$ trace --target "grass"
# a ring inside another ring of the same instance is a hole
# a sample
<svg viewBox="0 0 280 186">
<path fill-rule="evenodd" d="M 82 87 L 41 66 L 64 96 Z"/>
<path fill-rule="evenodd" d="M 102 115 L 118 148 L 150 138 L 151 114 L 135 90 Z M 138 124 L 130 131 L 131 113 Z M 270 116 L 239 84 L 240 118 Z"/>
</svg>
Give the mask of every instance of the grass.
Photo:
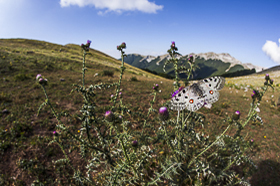
<svg viewBox="0 0 280 186">
<path fill-rule="evenodd" d="M 48 185 L 67 185 L 65 177 L 61 176 L 63 172 L 67 172 L 71 175 L 71 170 L 65 169 L 59 166 L 55 167 L 52 162 L 63 157 L 61 150 L 55 145 L 47 146 L 52 137 L 57 121 L 50 112 L 49 107 L 44 107 L 38 117 L 37 111 L 44 98 L 41 88 L 35 82 L 35 78 L 38 73 L 42 73 L 50 82 L 47 88 L 48 94 L 51 102 L 58 112 L 67 111 L 71 116 L 67 122 L 73 131 L 78 131 L 79 118 L 78 120 L 79 111 L 82 101 L 82 97 L 75 93 L 71 93 L 73 83 L 81 83 L 82 52 L 80 46 L 71 44 L 63 46 L 35 40 L 17 39 L 0 39 L 0 111 L 7 109 L 9 113 L 0 113 L 0 185 L 31 185 L 39 182 Z M 275 87 L 275 92 L 269 90 L 262 100 L 260 107 L 260 114 L 264 123 L 257 131 L 254 123 L 249 124 L 244 131 L 247 140 L 254 140 L 255 150 L 253 154 L 253 159 L 259 166 L 258 172 L 251 177 L 251 184 L 256 186 L 267 185 L 279 185 L 280 163 L 280 136 L 279 111 L 276 106 L 271 105 L 272 98 L 276 103 L 279 96 L 279 87 Z M 261 86 L 264 81 L 264 75 L 253 75 L 237 78 L 228 78 L 226 85 L 220 92 L 220 100 L 214 104 L 210 110 L 203 108 L 199 110 L 207 119 L 204 126 L 201 130 L 213 139 L 225 129 L 223 118 L 230 116 L 238 109 L 241 113 L 241 120 L 245 120 L 246 114 L 250 107 L 252 88 Z M 121 91 L 123 96 L 124 104 L 129 105 L 134 111 L 143 110 L 146 114 L 150 105 L 152 88 L 155 84 L 159 84 L 160 93 L 156 100 L 154 108 L 158 108 L 165 102 L 170 99 L 170 94 L 173 90 L 173 81 L 165 79 L 135 68 L 126 64 L 126 72 L 123 76 Z M 111 83 L 118 81 L 117 73 L 121 62 L 98 51 L 90 49 L 92 56 L 87 57 L 87 69 L 85 82 L 87 86 L 98 82 Z M 106 91 L 96 91 L 100 114 L 106 112 L 106 106 L 110 105 L 110 95 L 114 92 L 114 88 Z M 82 172 L 85 164 L 81 159 L 78 149 L 71 149 L 69 156 L 75 167 L 79 167 Z M 280 82 L 280 72 L 269 73 L 276 83 Z M 131 119 L 133 128 L 141 128 L 142 122 Z M 152 113 L 151 119 L 158 116 Z M 95 76 L 96 73 L 104 75 Z M 66 81 L 60 81 L 61 77 Z M 175 116 L 176 112 L 170 112 Z M 105 76 L 106 71 L 110 73 Z"/>
</svg>

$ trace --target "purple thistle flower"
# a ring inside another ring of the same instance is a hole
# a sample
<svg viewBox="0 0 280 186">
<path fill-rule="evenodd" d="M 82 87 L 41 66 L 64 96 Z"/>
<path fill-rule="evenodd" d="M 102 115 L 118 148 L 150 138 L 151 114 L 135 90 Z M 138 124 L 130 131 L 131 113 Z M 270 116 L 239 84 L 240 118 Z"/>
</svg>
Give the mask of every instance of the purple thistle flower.
<svg viewBox="0 0 280 186">
<path fill-rule="evenodd" d="M 40 77 L 39 82 L 41 85 L 44 81 L 44 79 L 42 78 L 41 79 Z"/>
<path fill-rule="evenodd" d="M 274 80 L 272 79 L 270 79 L 270 84 L 273 84 Z"/>
<path fill-rule="evenodd" d="M 41 74 L 37 74 L 36 79 L 37 81 L 41 76 Z"/>
<path fill-rule="evenodd" d="M 175 42 L 174 41 L 170 42 L 173 44 L 171 45 L 175 45 Z"/>
<path fill-rule="evenodd" d="M 252 142 L 255 140 L 251 139 L 251 143 Z"/>
<path fill-rule="evenodd" d="M 110 122 L 113 121 L 114 115 L 112 111 L 106 111 L 105 115 L 104 115 L 106 120 Z"/>
<path fill-rule="evenodd" d="M 233 120 L 238 120 L 240 117 L 240 111 L 237 110 L 237 112 L 236 110 L 233 116 Z"/>
<path fill-rule="evenodd" d="M 162 120 L 167 120 L 169 117 L 169 113 L 167 108 L 165 107 L 161 107 L 159 110 L 159 118 Z"/>
<path fill-rule="evenodd" d="M 132 141 L 132 146 L 136 147 L 138 145 L 138 141 L 137 140 L 133 140 L 135 141 Z"/>
<path fill-rule="evenodd" d="M 268 81 L 270 78 L 269 79 L 269 74 L 266 74 L 265 79 L 266 80 Z"/>
<path fill-rule="evenodd" d="M 91 43 L 91 41 L 89 40 L 87 40 L 87 44 L 90 45 Z"/>
</svg>

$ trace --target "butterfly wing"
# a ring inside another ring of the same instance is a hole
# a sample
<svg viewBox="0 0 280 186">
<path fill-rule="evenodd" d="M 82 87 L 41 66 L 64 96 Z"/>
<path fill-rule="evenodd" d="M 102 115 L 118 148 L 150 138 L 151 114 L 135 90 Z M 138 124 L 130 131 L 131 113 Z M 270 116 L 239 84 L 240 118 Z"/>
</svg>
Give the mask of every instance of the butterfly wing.
<svg viewBox="0 0 280 186">
<path fill-rule="evenodd" d="M 206 78 L 200 81 L 200 83 L 205 84 L 209 89 L 216 90 L 220 90 L 224 87 L 225 83 L 225 79 L 224 77 L 216 76 L 214 77 Z"/>
<path fill-rule="evenodd" d="M 201 89 L 205 90 L 204 91 L 203 97 L 204 101 L 204 103 L 209 104 L 211 104 L 217 101 L 218 101 L 219 97 L 219 92 L 213 88 L 210 87 L 205 84 L 201 83 L 203 84 L 200 84 Z"/>
<path fill-rule="evenodd" d="M 187 86 L 189 87 L 186 87 L 176 94 L 171 100 L 170 105 L 170 109 L 175 110 L 180 110 L 180 111 L 186 108 L 188 110 L 193 112 L 199 109 L 204 106 L 204 101 L 191 86 Z"/>
<path fill-rule="evenodd" d="M 219 100 L 219 94 L 218 90 L 221 90 L 224 86 L 225 82 L 225 78 L 217 76 L 214 77 L 206 78 L 200 81 L 199 84 L 202 90 L 203 88 L 204 92 L 204 96 L 203 94 L 204 100 L 204 102 L 207 104 L 211 104 Z"/>
</svg>

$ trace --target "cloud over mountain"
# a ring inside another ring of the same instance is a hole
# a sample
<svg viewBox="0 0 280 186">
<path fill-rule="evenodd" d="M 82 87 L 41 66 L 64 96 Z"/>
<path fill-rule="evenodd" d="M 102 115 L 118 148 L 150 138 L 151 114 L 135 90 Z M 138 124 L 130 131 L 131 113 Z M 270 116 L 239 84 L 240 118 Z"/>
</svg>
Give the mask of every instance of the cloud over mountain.
<svg viewBox="0 0 280 186">
<path fill-rule="evenodd" d="M 280 45 L 279 46 L 278 46 L 276 42 L 270 41 L 266 41 L 266 43 L 264 44 L 262 48 L 263 52 L 265 52 L 267 56 L 268 56 L 275 62 L 280 64 Z M 280 43 L 280 39 L 279 37 L 279 41 L 278 39 L 279 45 Z"/>
<path fill-rule="evenodd" d="M 163 5 L 157 5 L 153 2 L 149 2 L 148 0 L 60 0 L 60 3 L 61 7 L 67 7 L 71 5 L 78 5 L 79 7 L 83 7 L 89 5 L 93 5 L 97 9 L 105 9 L 105 13 L 108 12 L 112 11 L 120 13 L 123 11 L 140 11 L 146 13 L 157 13 L 158 10 L 162 10 L 163 9 Z"/>
</svg>

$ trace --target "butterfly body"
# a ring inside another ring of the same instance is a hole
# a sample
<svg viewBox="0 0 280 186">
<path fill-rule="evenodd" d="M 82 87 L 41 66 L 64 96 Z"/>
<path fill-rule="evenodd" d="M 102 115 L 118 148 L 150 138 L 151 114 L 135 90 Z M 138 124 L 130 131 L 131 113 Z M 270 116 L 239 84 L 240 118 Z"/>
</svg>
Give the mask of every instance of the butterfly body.
<svg viewBox="0 0 280 186">
<path fill-rule="evenodd" d="M 188 110 L 193 112 L 196 111 L 201 108 L 206 104 L 211 104 L 219 100 L 219 94 L 218 90 L 222 89 L 225 83 L 225 79 L 223 77 L 219 77 L 215 77 L 207 78 L 200 81 L 184 88 L 175 95 L 172 99 L 170 103 L 170 109 L 175 110 L 182 110 L 186 108 Z"/>
</svg>

